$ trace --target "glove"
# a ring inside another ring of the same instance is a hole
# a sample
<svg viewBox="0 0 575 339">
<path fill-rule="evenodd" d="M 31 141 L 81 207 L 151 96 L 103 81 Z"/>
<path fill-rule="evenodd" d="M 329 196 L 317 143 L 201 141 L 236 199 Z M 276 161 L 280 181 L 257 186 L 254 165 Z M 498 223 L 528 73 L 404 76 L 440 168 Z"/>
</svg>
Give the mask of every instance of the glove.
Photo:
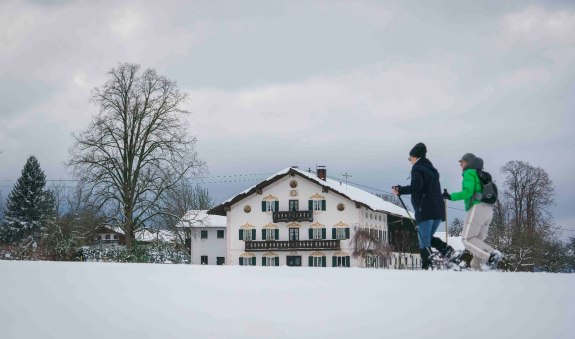
<svg viewBox="0 0 575 339">
<path fill-rule="evenodd" d="M 444 189 L 442 196 L 444 199 L 451 200 L 451 195 L 446 191 L 448 190 Z"/>
<path fill-rule="evenodd" d="M 401 195 L 401 186 L 399 185 L 395 185 L 397 186 L 393 186 L 392 189 L 397 191 L 397 196 Z"/>
</svg>

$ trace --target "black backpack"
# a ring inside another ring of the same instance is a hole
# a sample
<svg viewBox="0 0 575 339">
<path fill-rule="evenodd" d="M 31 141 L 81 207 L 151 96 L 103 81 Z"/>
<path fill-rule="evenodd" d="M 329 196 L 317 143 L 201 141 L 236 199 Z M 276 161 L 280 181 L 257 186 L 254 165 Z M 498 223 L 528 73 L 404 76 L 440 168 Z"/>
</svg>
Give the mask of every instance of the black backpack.
<svg viewBox="0 0 575 339">
<path fill-rule="evenodd" d="M 483 193 L 475 193 L 474 199 L 489 204 L 496 204 L 498 197 L 498 191 L 497 187 L 493 181 L 491 176 L 489 173 L 482 170 L 477 170 L 477 174 L 479 178 L 483 188 Z"/>
</svg>

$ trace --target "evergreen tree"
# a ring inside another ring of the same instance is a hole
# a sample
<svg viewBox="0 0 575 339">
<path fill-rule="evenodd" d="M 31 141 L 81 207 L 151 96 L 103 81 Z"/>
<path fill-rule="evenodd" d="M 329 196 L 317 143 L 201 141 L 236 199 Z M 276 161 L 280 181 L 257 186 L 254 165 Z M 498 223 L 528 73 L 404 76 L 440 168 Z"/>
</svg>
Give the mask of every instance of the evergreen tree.
<svg viewBox="0 0 575 339">
<path fill-rule="evenodd" d="M 449 236 L 455 237 L 460 236 L 461 236 L 464 222 L 460 219 L 459 218 L 455 218 L 451 223 L 449 226 L 448 232 Z"/>
<path fill-rule="evenodd" d="M 45 191 L 46 177 L 40 166 L 38 160 L 32 155 L 27 161 L 22 171 L 22 175 L 18 180 L 8 197 L 6 205 L 4 222 L 0 230 L 0 239 L 6 242 L 14 243 L 24 239 L 30 238 L 35 244 L 36 238 L 46 225 L 54 216 L 54 198 L 50 191 Z"/>
</svg>

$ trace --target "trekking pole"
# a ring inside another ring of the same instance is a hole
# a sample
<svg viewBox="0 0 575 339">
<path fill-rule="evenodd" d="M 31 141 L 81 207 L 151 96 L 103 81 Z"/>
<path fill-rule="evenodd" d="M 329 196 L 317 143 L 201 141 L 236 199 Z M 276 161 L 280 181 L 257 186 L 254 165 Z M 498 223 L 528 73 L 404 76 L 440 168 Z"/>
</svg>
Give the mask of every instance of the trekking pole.
<svg viewBox="0 0 575 339">
<path fill-rule="evenodd" d="M 446 230 L 445 235 L 446 241 L 445 241 L 447 246 L 448 242 L 448 225 L 447 208 L 447 199 L 444 199 L 445 211 L 445 224 Z"/>
<path fill-rule="evenodd" d="M 409 217 L 409 218 L 417 231 L 418 228 L 416 224 L 415 223 L 415 222 L 411 216 L 410 213 L 402 199 L 400 195 L 397 195 L 403 207 L 406 211 Z"/>
</svg>

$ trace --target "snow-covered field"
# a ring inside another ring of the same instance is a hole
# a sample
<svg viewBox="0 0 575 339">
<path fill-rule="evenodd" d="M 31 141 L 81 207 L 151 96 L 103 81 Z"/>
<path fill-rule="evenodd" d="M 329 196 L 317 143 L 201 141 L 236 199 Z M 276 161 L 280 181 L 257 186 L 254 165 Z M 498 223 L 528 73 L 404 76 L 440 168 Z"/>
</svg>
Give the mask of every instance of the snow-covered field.
<svg viewBox="0 0 575 339">
<path fill-rule="evenodd" d="M 0 261 L 0 338 L 76 338 L 80 339 L 103 338 L 430 338 L 494 339 L 499 338 L 575 338 L 575 275 L 532 273 L 417 272 L 380 270 L 320 268 L 191 266 L 185 265 L 29 262 Z"/>
</svg>

